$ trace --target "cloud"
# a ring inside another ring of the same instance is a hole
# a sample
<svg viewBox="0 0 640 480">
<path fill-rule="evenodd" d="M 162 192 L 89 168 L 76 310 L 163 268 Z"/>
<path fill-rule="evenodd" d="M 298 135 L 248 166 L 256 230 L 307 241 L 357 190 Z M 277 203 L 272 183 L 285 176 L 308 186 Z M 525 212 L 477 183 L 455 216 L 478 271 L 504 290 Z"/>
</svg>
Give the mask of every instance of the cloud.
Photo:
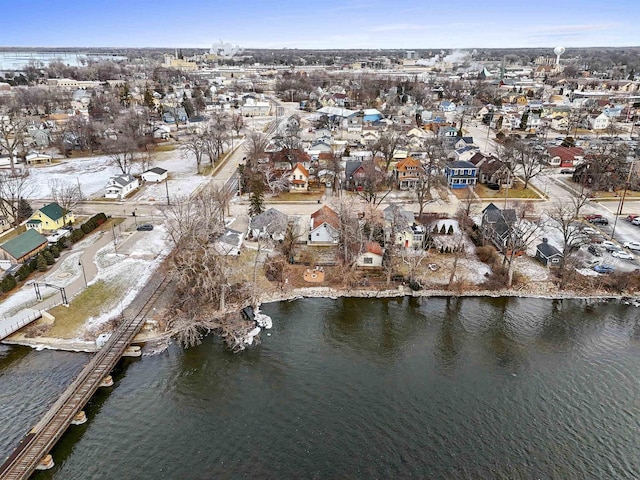
<svg viewBox="0 0 640 480">
<path fill-rule="evenodd" d="M 587 24 L 565 25 L 553 25 L 545 26 L 528 30 L 528 37 L 533 38 L 541 38 L 563 37 L 575 35 L 579 35 L 585 32 L 604 31 L 611 30 L 617 27 L 617 25 L 613 23 L 609 24 Z"/>
</svg>

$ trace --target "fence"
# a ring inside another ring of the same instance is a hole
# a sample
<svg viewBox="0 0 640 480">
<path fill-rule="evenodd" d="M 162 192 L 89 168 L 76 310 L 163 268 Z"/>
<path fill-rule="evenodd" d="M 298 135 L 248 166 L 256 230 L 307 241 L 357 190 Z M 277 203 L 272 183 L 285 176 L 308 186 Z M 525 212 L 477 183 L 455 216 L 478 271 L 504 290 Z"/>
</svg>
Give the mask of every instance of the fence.
<svg viewBox="0 0 640 480">
<path fill-rule="evenodd" d="M 1 340 L 27 325 L 42 316 L 42 310 L 37 310 L 39 311 L 34 311 L 30 314 L 23 318 L 14 322 L 7 327 L 0 329 L 0 340 Z"/>
</svg>

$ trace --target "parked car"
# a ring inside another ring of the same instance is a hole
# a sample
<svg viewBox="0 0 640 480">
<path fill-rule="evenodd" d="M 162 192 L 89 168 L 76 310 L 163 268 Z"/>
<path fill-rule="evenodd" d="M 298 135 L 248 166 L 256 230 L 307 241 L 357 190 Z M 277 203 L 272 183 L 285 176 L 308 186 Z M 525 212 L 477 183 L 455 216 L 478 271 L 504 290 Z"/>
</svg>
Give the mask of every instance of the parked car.
<svg viewBox="0 0 640 480">
<path fill-rule="evenodd" d="M 640 217 L 636 218 L 631 221 L 632 225 L 640 226 Z"/>
<path fill-rule="evenodd" d="M 601 257 L 601 253 L 599 249 L 594 245 L 590 245 L 587 250 L 588 250 L 588 252 L 597 257 Z"/>
<path fill-rule="evenodd" d="M 625 242 L 623 245 L 624 247 L 629 249 L 632 250 L 640 250 L 640 242 L 636 241 L 631 241 L 629 242 Z"/>
<path fill-rule="evenodd" d="M 600 218 L 595 218 L 589 221 L 593 224 L 600 225 L 608 225 L 609 221 L 606 218 L 602 217 L 598 217 Z"/>
<path fill-rule="evenodd" d="M 633 260 L 635 257 L 631 254 L 622 250 L 616 250 L 610 253 L 614 257 L 622 259 Z"/>
<path fill-rule="evenodd" d="M 153 230 L 153 225 L 149 224 L 142 224 L 137 227 L 138 232 L 139 231 L 149 231 Z"/>
<path fill-rule="evenodd" d="M 573 169 L 565 168 L 560 170 L 560 174 L 573 174 L 574 172 L 574 170 Z"/>
<path fill-rule="evenodd" d="M 627 221 L 632 222 L 637 218 L 639 218 L 640 216 L 640 215 L 636 214 L 631 214 L 626 217 L 626 219 Z"/>
<path fill-rule="evenodd" d="M 598 234 L 598 232 L 594 229 L 590 227 L 585 227 L 582 229 L 582 233 L 589 235 Z"/>
<path fill-rule="evenodd" d="M 602 218 L 602 215 L 600 214 L 588 214 L 583 217 L 585 220 L 590 221 L 597 218 Z"/>
<path fill-rule="evenodd" d="M 587 259 L 584 263 L 584 266 L 591 269 L 597 265 L 599 265 L 602 260 L 596 258 L 592 258 L 588 260 Z"/>
<path fill-rule="evenodd" d="M 611 252 L 619 249 L 618 245 L 611 241 L 603 241 L 601 244 L 603 248 L 605 248 L 607 252 Z"/>
<path fill-rule="evenodd" d="M 602 244 L 605 240 L 605 238 L 601 235 L 598 234 L 594 235 L 590 235 L 589 239 L 591 243 Z"/>
<path fill-rule="evenodd" d="M 614 268 L 612 266 L 606 265 L 597 265 L 593 267 L 593 270 L 597 272 L 598 273 L 605 274 L 609 274 L 614 272 Z"/>
</svg>

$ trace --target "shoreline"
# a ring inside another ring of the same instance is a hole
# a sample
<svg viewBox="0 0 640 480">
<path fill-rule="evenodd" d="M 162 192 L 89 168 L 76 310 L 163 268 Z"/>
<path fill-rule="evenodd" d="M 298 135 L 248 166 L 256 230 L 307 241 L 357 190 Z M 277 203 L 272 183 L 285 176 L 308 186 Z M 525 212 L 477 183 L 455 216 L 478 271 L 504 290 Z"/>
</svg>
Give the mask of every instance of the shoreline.
<svg viewBox="0 0 640 480">
<path fill-rule="evenodd" d="M 414 291 L 405 286 L 400 286 L 394 289 L 356 289 L 325 287 L 303 287 L 280 291 L 278 290 L 263 294 L 259 300 L 259 305 L 278 302 L 291 301 L 306 298 L 322 298 L 334 300 L 345 298 L 379 299 L 408 297 L 419 298 L 525 298 L 555 300 L 586 300 L 603 301 L 631 299 L 640 300 L 640 295 L 627 295 L 606 293 L 596 294 L 582 294 L 573 291 L 550 293 L 537 293 L 527 290 L 469 290 L 462 292 L 438 289 Z M 94 340 L 67 339 L 43 336 L 37 337 L 25 337 L 19 331 L 15 334 L 2 341 L 3 344 L 29 347 L 38 350 L 46 349 L 82 353 L 94 353 L 98 350 Z M 147 332 L 139 334 L 132 343 L 142 343 L 161 347 L 152 349 L 151 355 L 161 351 L 171 342 L 171 332 Z M 239 307 L 229 311 L 240 311 Z"/>
</svg>

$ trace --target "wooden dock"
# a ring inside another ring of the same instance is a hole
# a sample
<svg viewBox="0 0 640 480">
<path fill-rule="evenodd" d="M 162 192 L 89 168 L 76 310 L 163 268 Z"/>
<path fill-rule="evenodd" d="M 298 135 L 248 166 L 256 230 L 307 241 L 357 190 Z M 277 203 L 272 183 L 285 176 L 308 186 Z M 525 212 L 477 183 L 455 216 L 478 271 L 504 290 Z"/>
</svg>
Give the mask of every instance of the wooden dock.
<svg viewBox="0 0 640 480">
<path fill-rule="evenodd" d="M 101 349 L 95 355 L 45 415 L 22 440 L 17 448 L 0 467 L 0 480 L 28 479 L 44 457 L 48 454 L 70 425 L 75 416 L 80 412 L 118 362 L 146 321 L 146 316 L 153 307 L 155 301 L 166 289 L 168 281 L 165 277 L 148 285 L 141 293 L 137 300 L 142 304 L 131 318 L 125 318 Z"/>
</svg>

